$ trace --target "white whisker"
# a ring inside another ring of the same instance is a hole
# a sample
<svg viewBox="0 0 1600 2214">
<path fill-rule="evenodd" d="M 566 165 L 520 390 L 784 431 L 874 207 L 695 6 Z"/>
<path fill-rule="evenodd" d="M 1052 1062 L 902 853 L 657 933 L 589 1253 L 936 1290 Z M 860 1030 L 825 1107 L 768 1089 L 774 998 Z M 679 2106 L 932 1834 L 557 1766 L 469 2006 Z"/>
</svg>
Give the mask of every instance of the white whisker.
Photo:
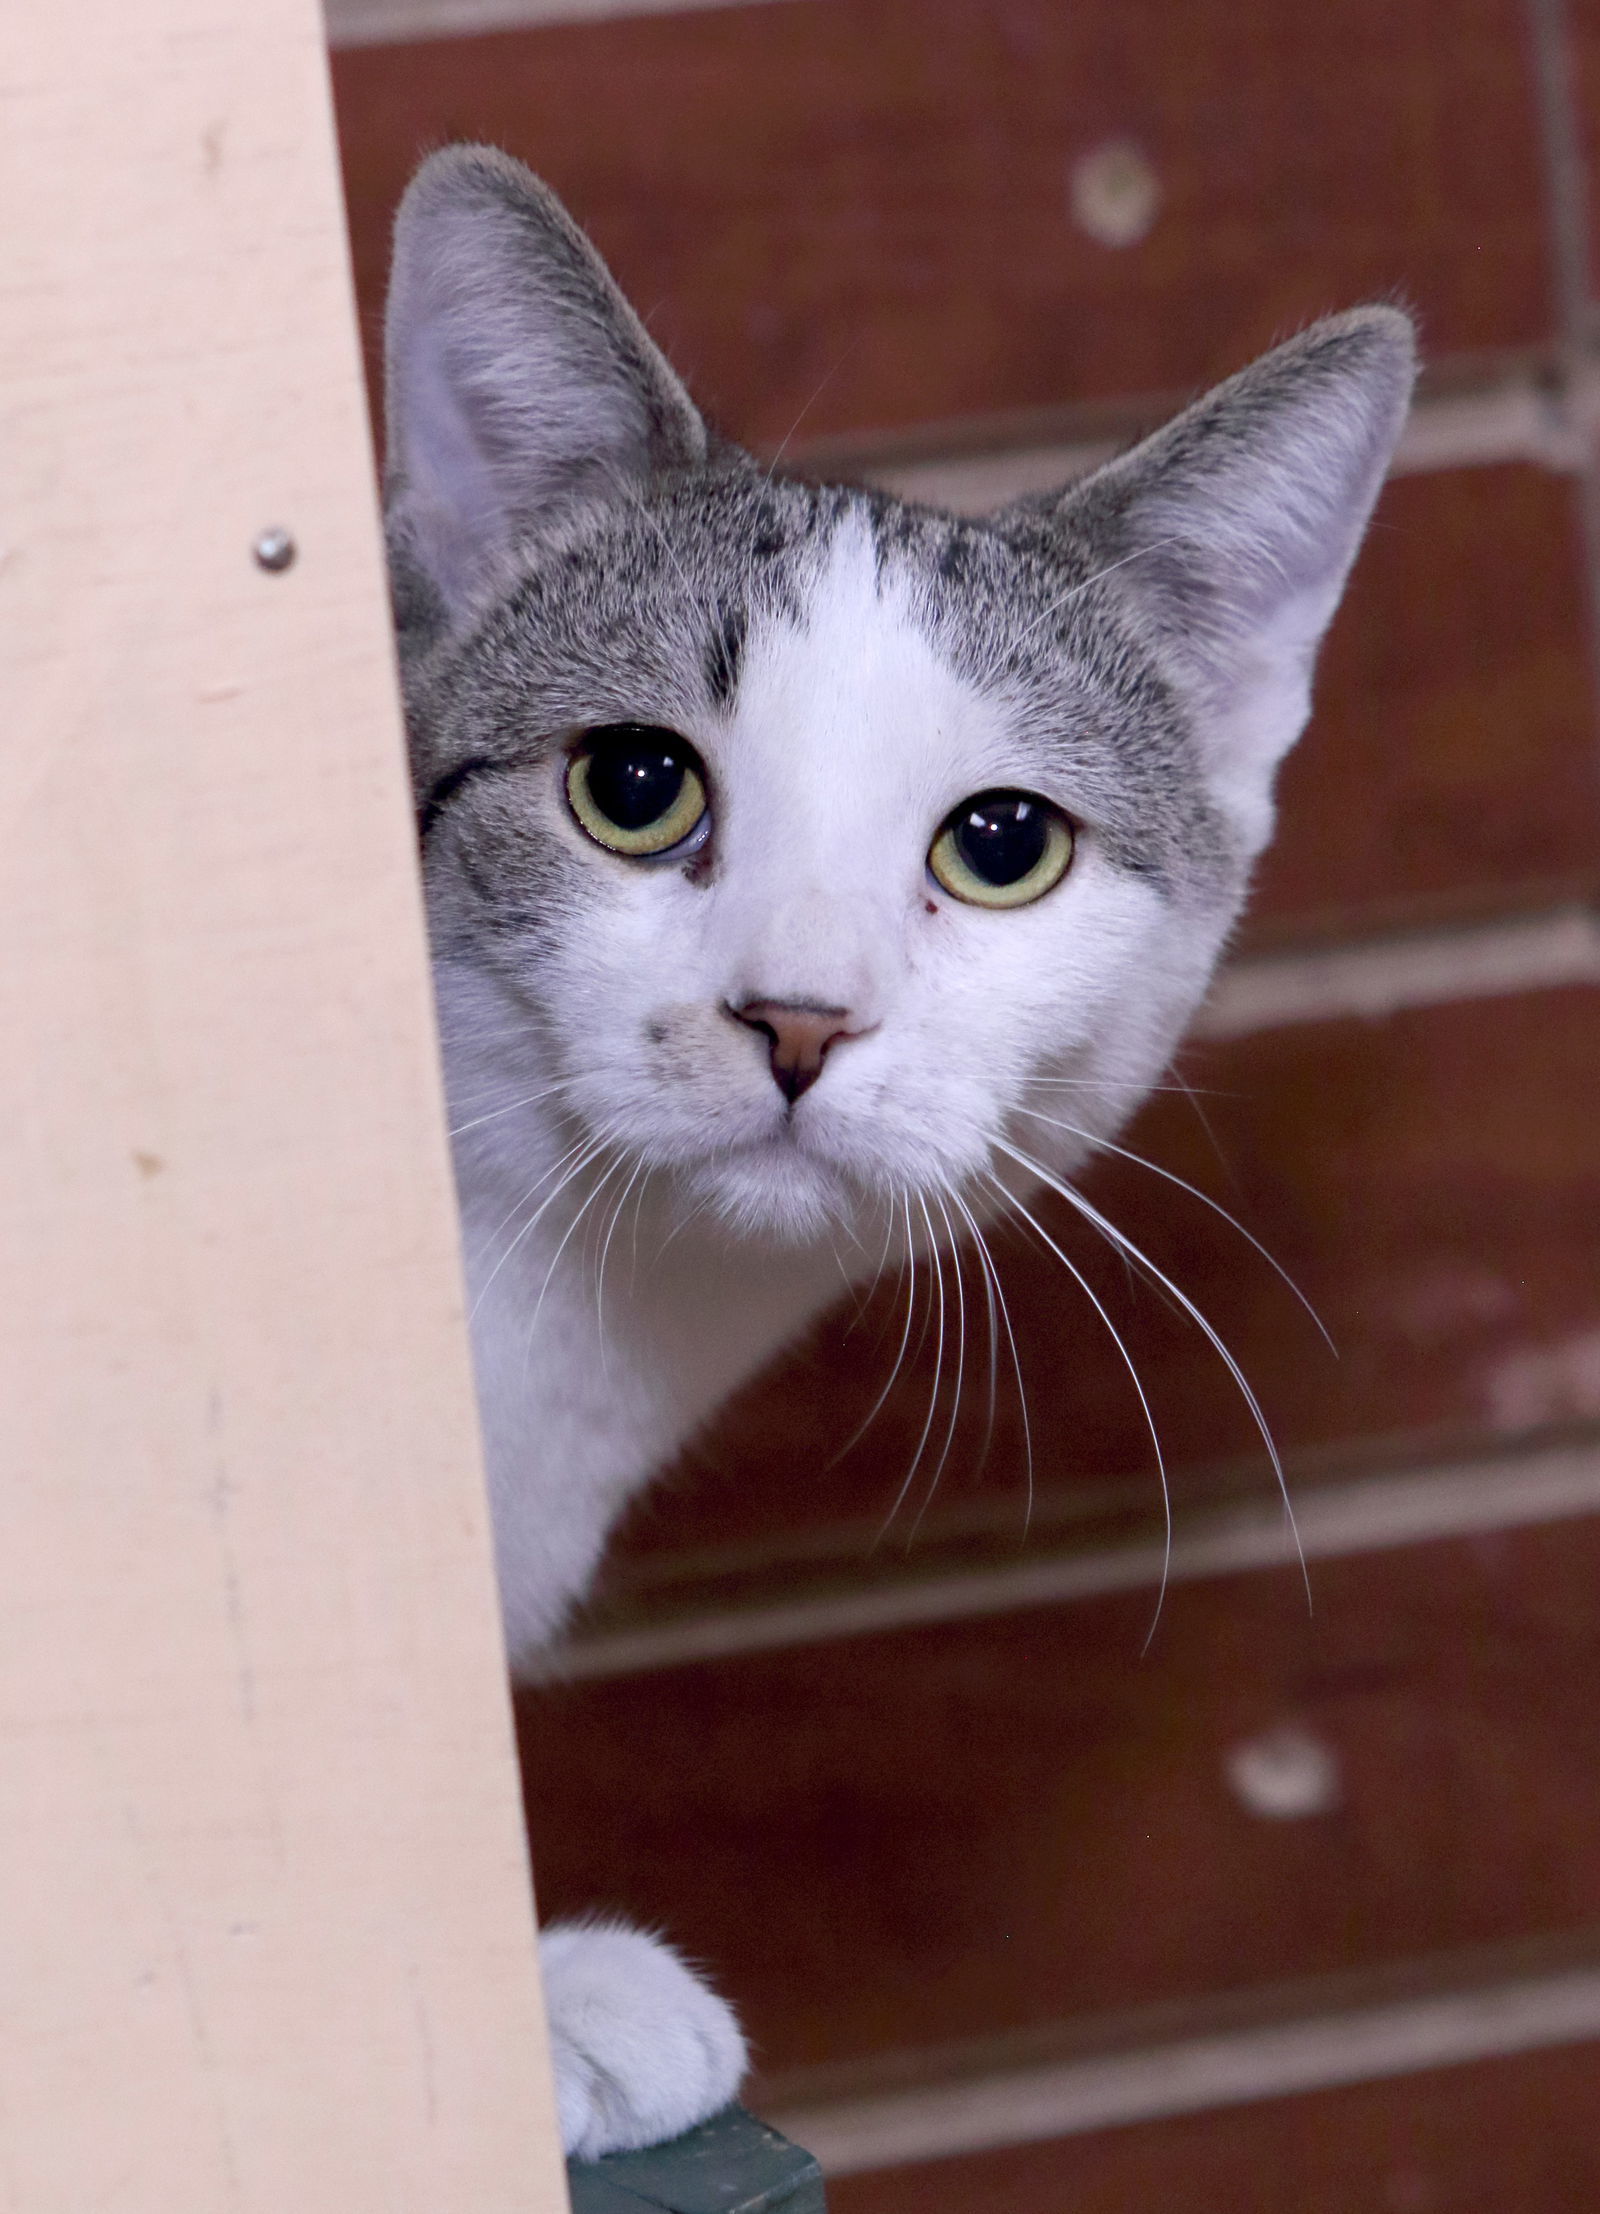
<svg viewBox="0 0 1600 2214">
<path fill-rule="evenodd" d="M 641 519 L 655 533 L 691 603 L 696 604 L 709 613 L 710 605 L 703 593 L 695 588 L 683 566 L 667 533 L 626 473 L 614 465 L 606 464 L 607 472 L 616 487 L 631 504 Z"/>
<path fill-rule="evenodd" d="M 631 1235 L 630 1288 L 637 1288 L 639 1260 L 639 1241 L 644 1201 L 648 1192 L 650 1180 L 648 1174 L 638 1184 L 634 1205 Z"/>
<path fill-rule="evenodd" d="M 867 1312 L 870 1295 L 870 1289 L 864 1289 L 850 1271 L 830 1230 L 828 1238 L 830 1252 L 843 1281 L 853 1312 L 850 1327 L 854 1328 L 862 1322 Z"/>
<path fill-rule="evenodd" d="M 453 1139 L 529 1106 L 536 1104 L 557 1093 L 571 1089 L 571 1085 L 564 1079 L 550 1083 L 535 1091 L 465 1122 L 451 1127 L 447 1134 Z"/>
<path fill-rule="evenodd" d="M 1036 1491 L 1034 1454 L 1031 1436 L 1031 1423 L 1020 1356 L 997 1264 L 990 1253 L 989 1265 L 1008 1342 L 1018 1393 L 1019 1414 L 1023 1431 L 1026 1489 L 1023 1535 L 1025 1539 L 1030 1531 Z M 980 1230 L 978 1235 L 986 1253 L 988 1248 Z"/>
<path fill-rule="evenodd" d="M 530 1318 L 524 1352 L 524 1369 L 530 1357 L 543 1303 L 558 1265 L 571 1239 L 610 1180 L 626 1163 L 620 1158 L 606 1164 L 599 1179 L 578 1208 L 557 1246 L 548 1266 Z"/>
<path fill-rule="evenodd" d="M 1263 1258 L 1285 1284 L 1311 1319 L 1331 1353 L 1338 1359 L 1337 1348 L 1320 1316 L 1305 1293 L 1273 1255 L 1235 1216 L 1209 1195 L 1180 1176 L 1143 1156 L 1103 1138 L 1097 1138 L 1071 1124 L 1027 1108 L 1019 1108 L 1019 1112 L 1084 1140 L 1096 1148 L 1141 1167 L 1190 1194 L 1226 1222 Z"/>
<path fill-rule="evenodd" d="M 1034 1470 L 1030 1423 L 1019 1355 L 997 1266 L 978 1218 L 953 1187 L 949 1195 L 971 1230 L 985 1273 L 991 1333 L 991 1382 L 988 1424 L 984 1452 L 986 1458 L 994 1421 L 997 1378 L 997 1360 L 993 1332 L 996 1305 L 1007 1337 L 1017 1390 L 1025 1453 L 1026 1501 L 1023 1534 L 1025 1539 L 1031 1526 L 1034 1498 Z"/>
<path fill-rule="evenodd" d="M 972 1233 L 980 1264 L 980 1279 L 984 1290 L 987 1331 L 987 1387 L 984 1437 L 977 1464 L 980 1471 L 986 1463 L 992 1443 L 996 1414 L 998 1354 L 998 1322 L 993 1288 L 990 1279 L 987 1249 L 970 1208 L 965 1204 L 955 1186 L 945 1185 L 940 1205 L 946 1200 L 955 1207 L 967 1229 Z"/>
<path fill-rule="evenodd" d="M 875 1541 L 881 1543 L 908 1495 L 921 1462 L 935 1418 L 942 1379 L 946 1304 L 942 1263 L 926 1202 L 920 1193 L 915 1196 L 926 1228 L 937 1296 L 937 1337 L 934 1378 L 923 1426 L 910 1465 Z"/>
<path fill-rule="evenodd" d="M 1225 1174 L 1232 1175 L 1230 1166 L 1202 1103 L 1202 1098 L 1223 1096 L 1214 1091 L 1203 1091 L 1191 1085 L 1175 1070 L 1176 1083 L 1173 1088 L 1186 1097 L 1215 1157 Z"/>
<path fill-rule="evenodd" d="M 905 1208 L 907 1240 L 907 1263 L 909 1267 L 905 1318 L 897 1351 L 888 1376 L 867 1414 L 845 1443 L 825 1465 L 830 1471 L 844 1459 L 866 1433 L 886 1402 L 901 1371 L 905 1359 L 915 1308 L 915 1257 L 911 1231 L 909 1201 L 902 1192 L 896 1191 L 894 1201 Z M 905 1282 L 907 1270 L 903 1266 L 900 1279 Z"/>
<path fill-rule="evenodd" d="M 1099 1079 L 1073 1078 L 1033 1074 L 1028 1080 L 1030 1087 L 1069 1089 L 1094 1092 L 1103 1097 L 1109 1097 L 1118 1089 Z M 1217 1088 L 1198 1088 L 1180 1080 L 1168 1084 L 1158 1083 L 1143 1087 L 1140 1098 L 1160 1094 L 1180 1095 L 1194 1102 L 1202 1098 L 1238 1098 L 1238 1093 Z"/>
<path fill-rule="evenodd" d="M 614 1235 L 630 1194 L 646 1171 L 646 1164 L 641 1158 L 635 1164 L 609 1217 L 602 1244 L 596 1274 L 596 1321 L 603 1375 L 609 1388 L 608 1346 L 604 1322 L 604 1279 L 606 1265 Z"/>
<path fill-rule="evenodd" d="M 1070 1260 L 1023 1202 L 991 1173 L 990 1182 L 1005 1203 L 1029 1226 L 1074 1278 L 1094 1308 L 1116 1346 L 1136 1392 L 1156 1456 L 1163 1503 L 1164 1525 L 1163 1566 L 1156 1605 L 1142 1651 L 1147 1652 L 1160 1620 L 1170 1576 L 1173 1535 L 1173 1517 L 1170 1486 L 1162 1446 L 1152 1410 L 1131 1353 L 1102 1301 L 1078 1267 Z"/>
<path fill-rule="evenodd" d="M 1140 559 L 1148 557 L 1177 542 L 1175 535 L 1169 535 L 1140 547 L 1104 567 L 1067 590 L 1048 606 L 1020 635 L 1010 646 L 1013 652 L 1021 647 L 1034 632 L 1074 600 L 1115 572 Z"/>
<path fill-rule="evenodd" d="M 1309 1572 L 1279 1451 L 1258 1399 L 1234 1355 L 1201 1309 L 1167 1277 L 1131 1239 L 1072 1187 L 1057 1178 L 1030 1157 L 996 1138 L 994 1147 L 1048 1186 L 1102 1233 L 1114 1247 L 1149 1273 L 1175 1300 L 1205 1336 L 1227 1368 L 1261 1436 L 1275 1474 L 1306 1591 L 1309 1609 L 1312 1603 Z"/>
<path fill-rule="evenodd" d="M 966 1302 L 960 1251 L 955 1232 L 942 1197 L 936 1190 L 933 1197 L 941 1215 L 949 1242 L 955 1277 L 957 1309 L 957 1343 L 956 1366 L 950 1411 L 940 1455 L 922 1503 L 914 1519 L 907 1543 L 913 1541 L 940 1482 L 951 1452 L 958 1424 L 965 1366 Z M 941 1327 L 941 1357 L 944 1337 Z"/>
<path fill-rule="evenodd" d="M 713 1202 L 710 1194 L 704 1194 L 685 1212 L 680 1214 L 671 1223 L 657 1244 L 653 1265 L 659 1266 L 669 1247 L 712 1207 Z"/>
<path fill-rule="evenodd" d="M 771 458 L 765 474 L 765 485 L 770 486 L 784 454 L 806 416 L 836 374 L 845 356 L 841 356 L 827 370 L 795 417 Z"/>
<path fill-rule="evenodd" d="M 892 1201 L 890 1206 L 885 1212 L 885 1230 L 882 1248 L 874 1275 L 867 1289 L 867 1297 L 869 1301 L 876 1293 L 884 1275 L 897 1224 L 897 1216 Z"/>
<path fill-rule="evenodd" d="M 522 1195 L 489 1236 L 491 1240 L 552 1176 L 559 1176 L 559 1181 L 529 1219 L 509 1242 L 478 1292 L 469 1315 L 469 1322 L 475 1318 L 486 1296 L 502 1269 L 548 1208 L 604 1147 L 604 1139 L 584 1139 L 577 1142 Z M 485 1240 L 483 1251 L 487 1251 L 490 1240 Z"/>
</svg>

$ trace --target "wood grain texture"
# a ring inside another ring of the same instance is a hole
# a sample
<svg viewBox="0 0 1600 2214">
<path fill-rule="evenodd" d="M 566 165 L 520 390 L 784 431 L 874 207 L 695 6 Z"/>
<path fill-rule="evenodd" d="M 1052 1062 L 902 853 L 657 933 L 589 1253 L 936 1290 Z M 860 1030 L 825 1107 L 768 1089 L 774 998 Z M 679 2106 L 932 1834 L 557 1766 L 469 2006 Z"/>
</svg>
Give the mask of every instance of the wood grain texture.
<svg viewBox="0 0 1600 2214">
<path fill-rule="evenodd" d="M 0 2197 L 15 2214 L 196 2214 L 289 2207 L 371 2214 L 551 2214 L 563 2204 L 461 1307 L 450 1187 L 319 15 L 311 0 L 149 0 L 134 11 L 66 0 L 8 13 L 0 59 L 0 435 L 7 500 L 0 563 L 0 730 L 12 833 L 0 897 L 0 1409 L 0 1842 Z M 251 560 L 258 531 L 290 527 L 300 558 L 275 576 Z"/>
<path fill-rule="evenodd" d="M 1066 9 L 1038 0 L 793 0 L 781 7 L 725 8 L 340 55 L 335 71 L 359 284 L 374 332 L 392 207 L 418 154 L 451 135 L 489 137 L 531 162 L 568 197 L 702 398 L 730 433 L 759 443 L 1115 395 L 1181 390 L 1222 374 L 1314 313 L 1399 291 L 1420 308 L 1432 352 L 1538 344 L 1550 323 L 1523 17 L 1516 0 L 1432 0 L 1400 10 L 1376 0 L 1290 11 L 1265 0 L 1134 0 L 1118 9 Z M 1125 140 L 1139 146 L 1158 177 L 1159 209 L 1147 237 L 1122 251 L 1099 244 L 1073 220 L 1070 175 L 1083 156 Z"/>
<path fill-rule="evenodd" d="M 1600 1792 L 1588 1702 L 1573 1693 L 1600 1665 L 1593 1587 L 1600 1564 L 1600 1525 L 1593 1521 L 1318 1565 L 1312 1614 L 1293 1569 L 1173 1590 L 1152 1641 L 1149 1593 L 527 1696 L 520 1707 L 525 1757 L 540 1786 L 533 1827 L 547 1900 L 647 1908 L 716 1973 L 745 2014 L 776 2111 L 818 2096 L 792 2069 L 884 2065 L 915 2081 L 919 2055 L 1165 2001 L 1195 2003 L 1279 1981 L 1584 1926 L 1600 1916 Z M 1267 1819 L 1238 1781 L 1240 1751 L 1285 1728 L 1309 1737 L 1331 1761 L 1332 1790 L 1301 1819 Z"/>
<path fill-rule="evenodd" d="M 1159 2208 L 1167 2214 L 1282 2214 L 1456 2214 L 1588 2214 L 1600 2192 L 1600 2077 L 1593 2048 L 1578 2048 L 1441 2071 L 1400 2082 L 1358 2086 L 1299 2098 L 876 2175 L 841 2178 L 829 2187 L 831 2214 L 1061 2214 L 1128 2214 L 1131 2209 Z"/>
</svg>

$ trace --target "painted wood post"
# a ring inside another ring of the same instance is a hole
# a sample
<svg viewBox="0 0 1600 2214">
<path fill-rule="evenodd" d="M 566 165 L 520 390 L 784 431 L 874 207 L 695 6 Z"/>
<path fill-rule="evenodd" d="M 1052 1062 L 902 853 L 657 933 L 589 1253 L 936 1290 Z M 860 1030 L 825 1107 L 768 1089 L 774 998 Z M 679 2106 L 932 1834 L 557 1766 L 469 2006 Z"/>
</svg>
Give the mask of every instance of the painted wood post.
<svg viewBox="0 0 1600 2214">
<path fill-rule="evenodd" d="M 567 2203 L 550 2097 L 523 1839 L 467 1367 L 453 1217 L 323 51 L 316 0 L 51 0 L 5 9 L 0 44 L 0 742 L 8 829 L 0 886 L 0 2161 L 7 2214 L 553 2214 Z"/>
</svg>

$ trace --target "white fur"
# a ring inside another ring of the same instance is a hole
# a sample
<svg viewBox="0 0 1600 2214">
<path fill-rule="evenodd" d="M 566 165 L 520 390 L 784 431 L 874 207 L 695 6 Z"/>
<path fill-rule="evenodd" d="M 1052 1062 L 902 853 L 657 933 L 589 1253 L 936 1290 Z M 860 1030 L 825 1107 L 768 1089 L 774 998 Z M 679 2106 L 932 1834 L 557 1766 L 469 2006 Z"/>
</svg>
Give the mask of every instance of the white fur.
<svg viewBox="0 0 1600 2214">
<path fill-rule="evenodd" d="M 616 1922 L 599 1921 L 551 1928 L 540 1941 L 541 1966 L 552 2031 L 552 2057 L 563 2142 L 569 2155 L 584 2159 L 643 2147 L 677 2136 L 733 2100 L 746 2067 L 746 2044 L 729 2009 L 667 1944 Z"/>
</svg>

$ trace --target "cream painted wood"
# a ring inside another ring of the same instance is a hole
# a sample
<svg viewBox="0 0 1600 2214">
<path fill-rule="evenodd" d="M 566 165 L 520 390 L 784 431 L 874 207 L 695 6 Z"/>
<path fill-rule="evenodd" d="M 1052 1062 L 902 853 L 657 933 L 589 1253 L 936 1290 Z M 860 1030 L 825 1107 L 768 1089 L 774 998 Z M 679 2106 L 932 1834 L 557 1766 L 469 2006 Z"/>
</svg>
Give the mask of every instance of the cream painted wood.
<svg viewBox="0 0 1600 2214">
<path fill-rule="evenodd" d="M 316 0 L 41 0 L 0 17 L 0 737 L 7 819 L 0 911 L 0 2207 L 33 2214 L 551 2214 L 566 2203 L 552 2116 L 522 1828 L 491 1577 L 355 337 Z M 280 576 L 252 563 L 251 541 L 268 524 L 293 530 L 301 558 Z"/>
</svg>

